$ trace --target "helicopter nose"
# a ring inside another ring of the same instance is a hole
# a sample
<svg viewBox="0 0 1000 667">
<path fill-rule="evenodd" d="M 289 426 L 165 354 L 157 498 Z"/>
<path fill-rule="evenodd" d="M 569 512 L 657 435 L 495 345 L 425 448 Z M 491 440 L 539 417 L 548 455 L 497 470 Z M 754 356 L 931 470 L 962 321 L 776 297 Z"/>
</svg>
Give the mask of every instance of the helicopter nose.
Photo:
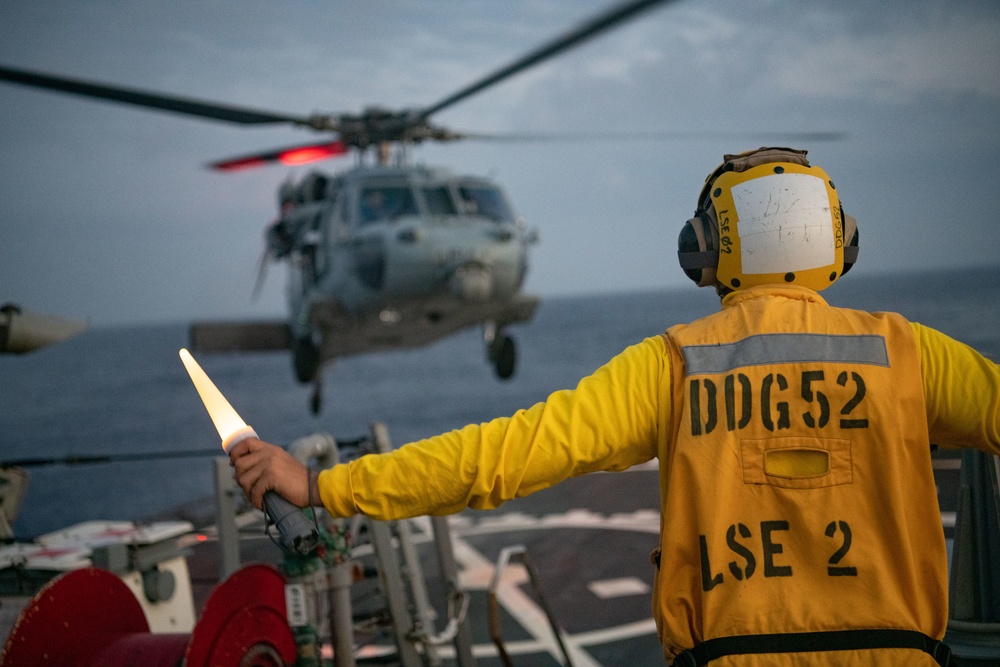
<svg viewBox="0 0 1000 667">
<path fill-rule="evenodd" d="M 458 267 L 453 273 L 449 281 L 449 288 L 456 297 L 465 301 L 479 302 L 488 300 L 491 296 L 493 291 L 493 277 L 491 271 L 481 264 L 470 263 Z"/>
</svg>

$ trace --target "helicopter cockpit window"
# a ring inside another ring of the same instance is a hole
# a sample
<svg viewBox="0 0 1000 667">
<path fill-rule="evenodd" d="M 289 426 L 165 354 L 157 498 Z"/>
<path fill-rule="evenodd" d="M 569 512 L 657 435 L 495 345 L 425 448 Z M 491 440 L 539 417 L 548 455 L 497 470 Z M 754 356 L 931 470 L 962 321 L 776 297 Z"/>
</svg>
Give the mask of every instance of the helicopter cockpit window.
<svg viewBox="0 0 1000 667">
<path fill-rule="evenodd" d="M 498 222 L 514 222 L 514 217 L 502 193 L 494 187 L 466 185 L 459 188 L 463 209 L 466 214 L 482 215 Z"/>
<path fill-rule="evenodd" d="M 456 207 L 448 188 L 444 186 L 438 187 L 424 187 L 422 191 L 428 210 L 431 215 L 457 215 Z"/>
<path fill-rule="evenodd" d="M 378 187 L 365 187 L 360 190 L 359 211 L 359 220 L 362 225 L 378 221 L 391 221 L 406 215 L 417 215 L 417 206 L 411 189 L 407 186 L 380 186 Z"/>
</svg>

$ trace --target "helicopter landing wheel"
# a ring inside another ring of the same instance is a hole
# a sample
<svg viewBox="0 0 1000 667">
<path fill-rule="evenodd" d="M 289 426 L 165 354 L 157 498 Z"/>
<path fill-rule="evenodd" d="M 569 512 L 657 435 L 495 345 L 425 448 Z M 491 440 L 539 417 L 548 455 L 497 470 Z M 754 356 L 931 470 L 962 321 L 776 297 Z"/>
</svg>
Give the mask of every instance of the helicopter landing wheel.
<svg viewBox="0 0 1000 667">
<path fill-rule="evenodd" d="M 496 376 L 500 379 L 505 380 L 509 379 L 514 375 L 517 355 L 515 342 L 513 338 L 505 334 L 500 334 L 491 347 L 491 352 L 490 357 L 494 364 L 494 369 Z"/>
<path fill-rule="evenodd" d="M 293 340 L 292 347 L 293 365 L 296 377 L 299 382 L 304 384 L 314 380 L 319 377 L 320 366 L 322 365 L 322 353 L 318 346 L 308 337 L 304 337 Z"/>
<path fill-rule="evenodd" d="M 310 397 L 310 408 L 311 412 L 314 416 L 319 415 L 322 408 L 323 391 L 322 384 L 322 374 L 317 374 L 314 381 L 313 387 L 313 391 Z"/>
</svg>

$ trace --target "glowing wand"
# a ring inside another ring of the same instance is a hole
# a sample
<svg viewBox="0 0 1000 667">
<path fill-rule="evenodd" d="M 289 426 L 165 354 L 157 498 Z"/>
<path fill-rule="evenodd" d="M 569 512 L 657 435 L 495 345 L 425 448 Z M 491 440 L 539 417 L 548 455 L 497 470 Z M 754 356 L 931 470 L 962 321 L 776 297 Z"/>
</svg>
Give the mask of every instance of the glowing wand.
<svg viewBox="0 0 1000 667">
<path fill-rule="evenodd" d="M 255 431 L 246 424 L 187 350 L 181 349 L 179 354 L 222 440 L 222 447 L 227 453 L 232 446 L 250 437 L 258 437 Z M 303 554 L 312 553 L 318 542 L 317 531 L 300 510 L 273 491 L 267 491 L 264 495 L 263 502 L 265 511 L 280 532 L 282 545 Z"/>
</svg>

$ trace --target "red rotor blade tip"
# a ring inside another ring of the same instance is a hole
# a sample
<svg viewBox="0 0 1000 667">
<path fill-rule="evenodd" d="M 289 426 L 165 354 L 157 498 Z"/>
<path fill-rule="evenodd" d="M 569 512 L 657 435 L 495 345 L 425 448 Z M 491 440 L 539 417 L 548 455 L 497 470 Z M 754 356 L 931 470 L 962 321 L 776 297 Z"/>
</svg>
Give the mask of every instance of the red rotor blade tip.
<svg viewBox="0 0 1000 667">
<path fill-rule="evenodd" d="M 340 142 L 334 142 L 332 143 L 309 146 L 299 147 L 282 152 L 278 156 L 278 160 L 282 163 L 288 165 L 296 165 L 320 160 L 344 154 L 346 151 L 346 146 Z"/>
</svg>

